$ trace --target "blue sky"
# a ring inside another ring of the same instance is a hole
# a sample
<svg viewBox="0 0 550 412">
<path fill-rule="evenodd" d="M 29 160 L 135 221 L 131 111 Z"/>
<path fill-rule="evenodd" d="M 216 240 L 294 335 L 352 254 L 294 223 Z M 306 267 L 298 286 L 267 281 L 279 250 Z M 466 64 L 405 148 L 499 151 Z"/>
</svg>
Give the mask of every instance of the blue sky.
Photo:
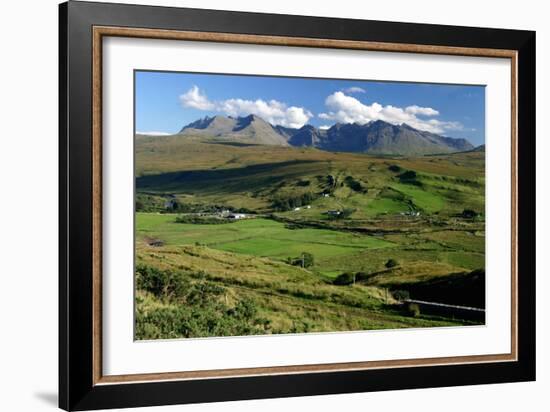
<svg viewBox="0 0 550 412">
<path fill-rule="evenodd" d="M 301 127 L 304 123 L 326 128 L 336 123 L 363 123 L 380 119 L 395 124 L 406 123 L 414 127 L 447 136 L 466 138 L 475 145 L 484 144 L 485 126 L 485 88 L 481 86 L 466 86 L 345 80 L 206 74 L 135 71 L 136 113 L 136 132 L 155 134 L 169 134 L 177 132 L 185 125 L 199 118 L 218 114 L 235 116 L 258 115 L 271 123 L 291 127 Z"/>
</svg>

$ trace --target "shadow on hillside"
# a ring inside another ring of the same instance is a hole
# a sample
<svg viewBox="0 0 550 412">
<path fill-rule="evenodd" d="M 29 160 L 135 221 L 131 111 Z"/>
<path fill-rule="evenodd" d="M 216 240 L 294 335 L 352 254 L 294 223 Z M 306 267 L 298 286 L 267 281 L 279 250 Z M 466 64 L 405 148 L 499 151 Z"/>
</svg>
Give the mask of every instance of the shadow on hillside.
<svg viewBox="0 0 550 412">
<path fill-rule="evenodd" d="M 485 309 L 485 272 L 482 268 L 467 273 L 454 273 L 446 276 L 409 284 L 403 283 L 396 286 L 409 292 L 411 299 L 415 299 L 457 305 L 466 306 Z"/>
<path fill-rule="evenodd" d="M 212 191 L 218 193 L 228 193 L 238 191 L 263 189 L 284 179 L 295 179 L 304 176 L 304 165 L 319 163 L 314 160 L 291 160 L 285 162 L 257 164 L 238 168 L 197 170 L 172 172 L 146 176 L 136 178 L 136 186 L 137 190 L 164 191 Z"/>
</svg>

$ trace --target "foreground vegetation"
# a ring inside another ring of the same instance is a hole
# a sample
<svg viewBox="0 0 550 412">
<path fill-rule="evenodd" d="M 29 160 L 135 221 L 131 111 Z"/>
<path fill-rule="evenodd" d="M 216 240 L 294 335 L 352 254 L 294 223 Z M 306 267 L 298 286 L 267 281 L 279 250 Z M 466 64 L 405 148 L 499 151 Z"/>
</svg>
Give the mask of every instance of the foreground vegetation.
<svg viewBox="0 0 550 412">
<path fill-rule="evenodd" d="M 306 269 L 269 259 L 217 251 L 204 246 L 189 246 L 158 247 L 138 246 L 138 262 L 136 271 L 137 297 L 137 337 L 142 339 L 244 335 L 271 333 L 297 333 L 315 331 L 355 330 L 458 325 L 463 322 L 440 318 L 416 316 L 410 313 L 382 288 L 363 285 L 337 286 L 318 277 Z"/>
</svg>

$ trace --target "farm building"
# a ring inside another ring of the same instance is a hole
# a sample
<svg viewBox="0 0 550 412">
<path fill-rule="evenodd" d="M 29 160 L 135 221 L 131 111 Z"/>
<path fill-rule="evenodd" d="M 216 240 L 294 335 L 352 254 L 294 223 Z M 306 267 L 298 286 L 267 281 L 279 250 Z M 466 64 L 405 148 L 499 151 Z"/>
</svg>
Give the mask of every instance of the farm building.
<svg viewBox="0 0 550 412">
<path fill-rule="evenodd" d="M 232 213 L 228 215 L 227 216 L 228 219 L 232 219 L 236 220 L 246 218 L 246 216 L 245 214 L 237 213 Z"/>
<path fill-rule="evenodd" d="M 326 212 L 329 216 L 338 216 L 343 212 L 336 210 L 330 210 Z"/>
<path fill-rule="evenodd" d="M 230 214 L 231 213 L 230 210 L 224 209 L 219 212 L 220 216 L 226 216 Z"/>
</svg>

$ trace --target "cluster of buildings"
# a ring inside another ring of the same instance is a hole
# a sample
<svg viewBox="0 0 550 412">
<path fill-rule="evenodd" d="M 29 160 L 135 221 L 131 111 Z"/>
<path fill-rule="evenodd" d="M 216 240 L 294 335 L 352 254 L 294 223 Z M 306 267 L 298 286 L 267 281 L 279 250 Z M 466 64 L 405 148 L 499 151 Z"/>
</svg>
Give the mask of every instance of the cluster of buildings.
<svg viewBox="0 0 550 412">
<path fill-rule="evenodd" d="M 249 217 L 244 213 L 239 213 L 233 212 L 227 209 L 223 209 L 223 210 L 217 212 L 216 215 L 217 217 L 235 220 L 243 219 Z"/>
</svg>

